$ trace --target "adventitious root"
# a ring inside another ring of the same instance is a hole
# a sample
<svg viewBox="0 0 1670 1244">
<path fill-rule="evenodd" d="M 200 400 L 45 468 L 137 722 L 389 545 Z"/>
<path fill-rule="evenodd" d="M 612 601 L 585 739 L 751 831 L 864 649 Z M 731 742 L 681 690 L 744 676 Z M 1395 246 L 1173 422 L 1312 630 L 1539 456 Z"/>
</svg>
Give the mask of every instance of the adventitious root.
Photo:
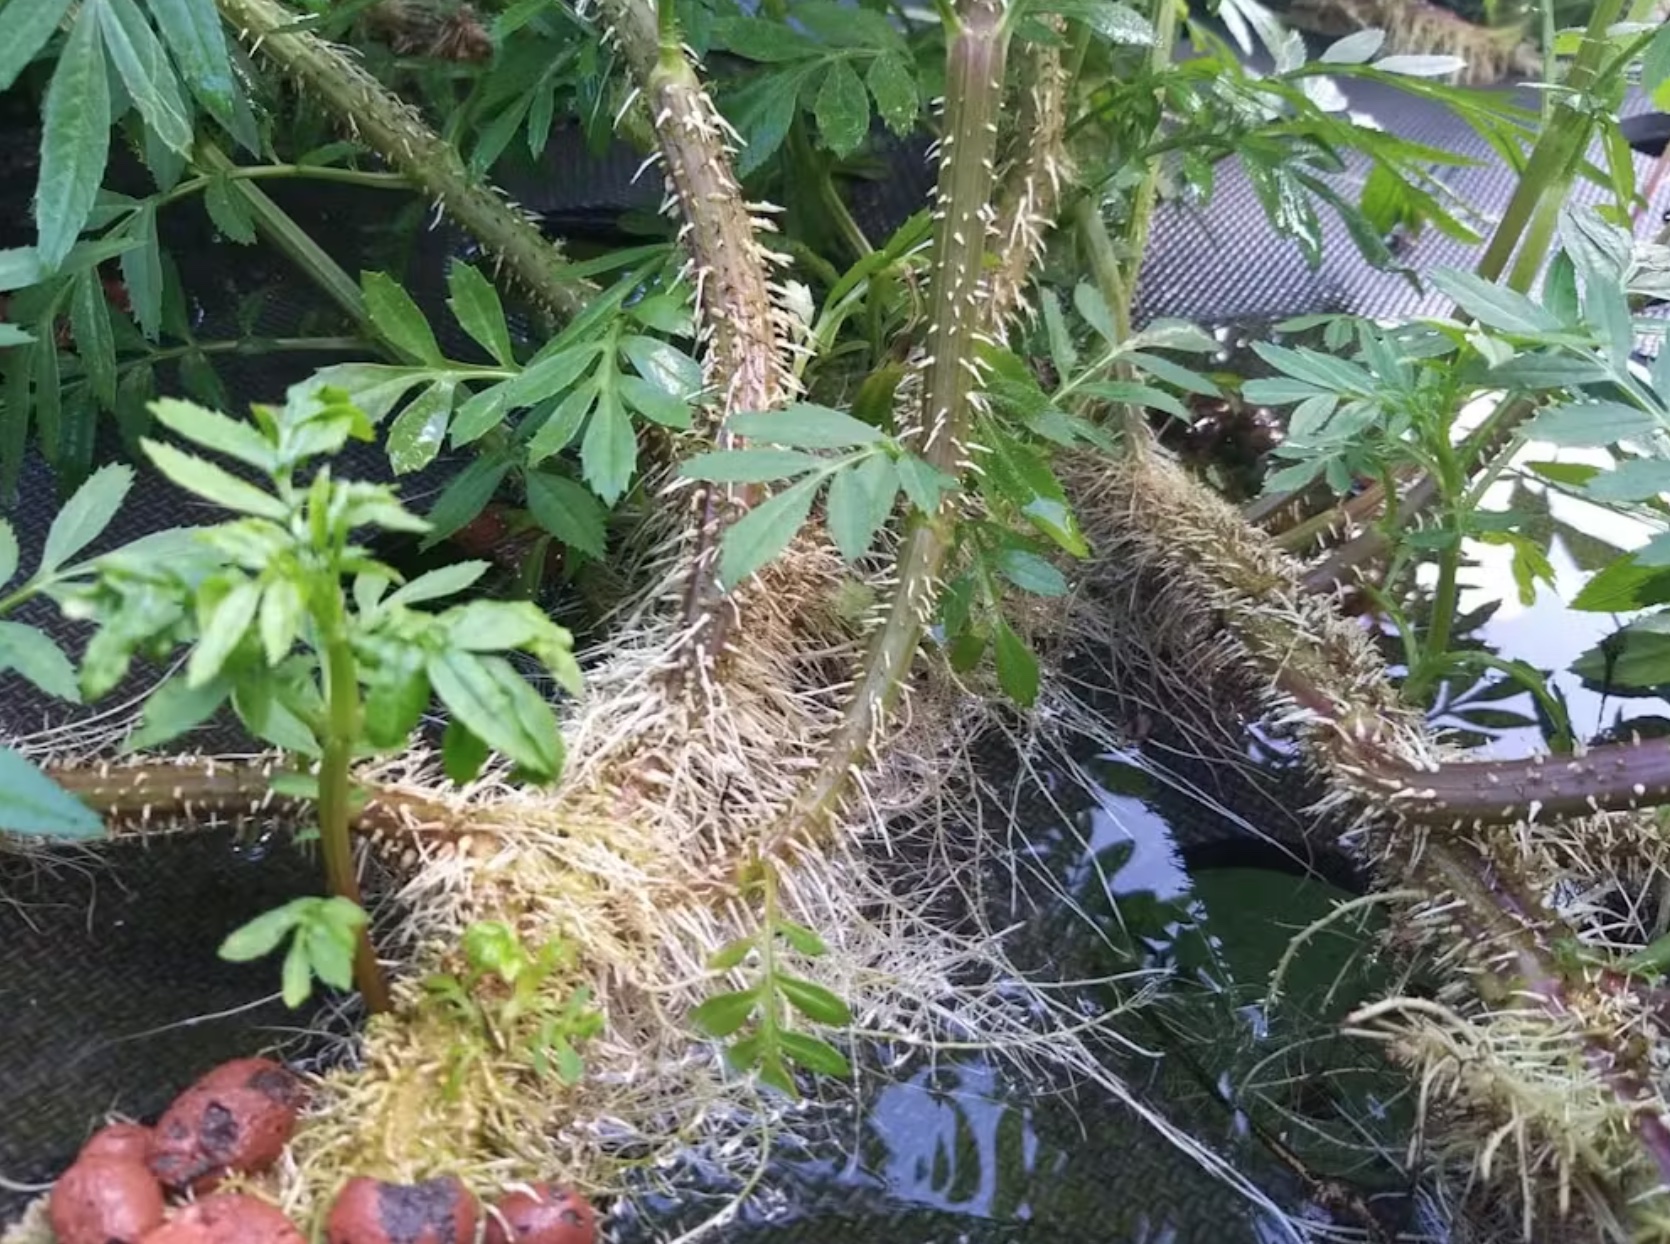
<svg viewBox="0 0 1670 1244">
<path fill-rule="evenodd" d="M 1619 972 L 1621 957 L 1644 949 L 1662 926 L 1670 875 L 1660 829 L 1649 815 L 1603 813 L 1568 819 L 1541 817 L 1482 828 L 1466 824 L 1436 831 L 1402 811 L 1429 803 L 1442 782 L 1485 779 L 1491 767 L 1468 765 L 1429 736 L 1418 714 L 1399 701 L 1367 633 L 1302 586 L 1302 568 L 1162 456 L 1144 448 L 1113 467 L 1087 466 L 1074 481 L 1077 506 L 1102 555 L 1073 623 L 1085 638 L 1119 647 L 1131 633 L 1172 655 L 1180 705 L 1189 686 L 1235 687 L 1261 702 L 1272 726 L 1298 739 L 1325 789 L 1321 808 L 1352 817 L 1346 838 L 1389 888 L 1418 892 L 1421 900 L 1394 905 L 1393 946 L 1440 978 L 1438 999 L 1392 999 L 1359 1015 L 1357 1028 L 1389 1037 L 1389 1050 L 1409 1064 L 1427 1104 L 1422 1149 L 1436 1176 L 1477 1193 L 1454 1198 L 1474 1206 L 1510 1204 L 1528 1239 L 1663 1240 L 1670 1167 L 1670 1080 L 1663 1069 L 1670 1036 L 1659 992 Z"/>
</svg>

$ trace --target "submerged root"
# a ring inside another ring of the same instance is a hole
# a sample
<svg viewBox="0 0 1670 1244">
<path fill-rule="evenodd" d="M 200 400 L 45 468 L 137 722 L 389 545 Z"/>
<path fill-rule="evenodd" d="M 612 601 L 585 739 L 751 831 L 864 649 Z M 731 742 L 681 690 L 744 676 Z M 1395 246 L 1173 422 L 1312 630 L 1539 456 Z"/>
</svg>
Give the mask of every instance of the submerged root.
<svg viewBox="0 0 1670 1244">
<path fill-rule="evenodd" d="M 1670 1078 L 1660 1054 L 1670 1036 L 1662 998 L 1618 969 L 1619 957 L 1640 950 L 1663 932 L 1670 880 L 1661 830 L 1646 814 L 1613 813 L 1438 833 L 1399 814 L 1400 803 L 1363 778 L 1365 754 L 1414 776 L 1457 763 L 1457 755 L 1429 735 L 1419 715 L 1399 700 L 1366 631 L 1302 588 L 1302 568 L 1156 452 L 1142 451 L 1111 467 L 1086 467 L 1075 481 L 1080 513 L 1102 553 L 1069 627 L 1087 641 L 1130 648 L 1147 661 L 1161 650 L 1171 663 L 1148 672 L 1177 691 L 1171 702 L 1184 708 L 1201 685 L 1248 693 L 1272 727 L 1297 739 L 1323 787 L 1317 808 L 1346 817 L 1344 840 L 1386 888 L 1414 892 L 1418 900 L 1393 903 L 1392 946 L 1439 977 L 1439 999 L 1396 999 L 1358 1015 L 1358 1028 L 1392 1037 L 1388 1050 L 1410 1066 L 1428 1107 L 1422 1153 L 1441 1184 L 1456 1181 L 1446 1199 L 1495 1211 L 1507 1203 L 1526 1240 L 1552 1230 L 1597 1240 L 1663 1239 L 1664 1188 L 1670 1185 Z"/>
</svg>

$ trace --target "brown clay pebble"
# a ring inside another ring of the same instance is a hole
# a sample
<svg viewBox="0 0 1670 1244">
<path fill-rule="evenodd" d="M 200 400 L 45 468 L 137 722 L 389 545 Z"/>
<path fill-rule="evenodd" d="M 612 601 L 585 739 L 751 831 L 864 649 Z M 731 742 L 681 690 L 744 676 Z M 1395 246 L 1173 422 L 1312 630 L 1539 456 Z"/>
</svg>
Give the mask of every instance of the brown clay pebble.
<svg viewBox="0 0 1670 1244">
<path fill-rule="evenodd" d="M 219 1193 L 185 1206 L 166 1223 L 144 1237 L 143 1244 L 306 1244 L 303 1235 L 276 1207 L 256 1197 L 238 1194 Z"/>
<path fill-rule="evenodd" d="M 280 1063 L 266 1058 L 244 1058 L 223 1063 L 200 1078 L 192 1087 L 218 1090 L 233 1089 L 252 1089 L 297 1112 L 306 1104 L 306 1090 L 301 1078 Z"/>
<path fill-rule="evenodd" d="M 594 1244 L 596 1236 L 596 1216 L 589 1202 L 579 1194 L 541 1182 L 530 1185 L 528 1190 L 511 1191 L 497 1201 L 495 1213 L 489 1216 L 485 1244 Z"/>
<path fill-rule="evenodd" d="M 479 1209 L 475 1198 L 456 1177 L 446 1176 L 410 1185 L 386 1183 L 366 1177 L 352 1178 L 337 1197 L 327 1223 L 326 1244 L 471 1244 L 475 1237 Z"/>
<path fill-rule="evenodd" d="M 58 1244 L 136 1244 L 163 1220 L 164 1202 L 162 1188 L 142 1163 L 128 1159 L 98 1156 L 78 1159 L 56 1182 L 49 1201 L 49 1220 Z"/>
<path fill-rule="evenodd" d="M 147 1160 L 152 1142 L 152 1130 L 148 1127 L 132 1123 L 113 1123 L 102 1128 L 93 1134 L 80 1150 L 77 1160 L 98 1157 L 118 1158 L 143 1164 Z"/>
<path fill-rule="evenodd" d="M 224 1066 L 184 1092 L 173 1102 L 155 1126 L 149 1168 L 169 1189 L 190 1189 L 201 1193 L 212 1189 L 226 1172 L 257 1173 L 277 1160 L 294 1131 L 301 1098 L 284 1088 L 280 1079 L 264 1087 L 258 1084 L 259 1071 L 226 1076 Z"/>
</svg>

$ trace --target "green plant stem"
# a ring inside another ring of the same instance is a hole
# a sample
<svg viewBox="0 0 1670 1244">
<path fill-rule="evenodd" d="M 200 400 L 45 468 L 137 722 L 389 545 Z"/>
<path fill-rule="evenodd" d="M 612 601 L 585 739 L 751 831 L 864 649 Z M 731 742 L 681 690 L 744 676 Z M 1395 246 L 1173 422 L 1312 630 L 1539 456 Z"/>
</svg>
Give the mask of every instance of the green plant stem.
<svg viewBox="0 0 1670 1244">
<path fill-rule="evenodd" d="M 455 148 L 427 127 L 415 112 L 342 50 L 294 27 L 294 14 L 275 0 L 216 0 L 220 10 L 253 50 L 267 57 L 395 169 L 403 172 L 503 262 L 504 269 L 540 303 L 565 319 L 576 315 L 594 289 L 572 277 L 561 251 L 544 236 L 536 224 L 472 176 Z"/>
<path fill-rule="evenodd" d="M 1002 99 L 1009 34 L 1001 5 L 992 0 L 964 0 L 947 25 L 947 73 L 943 152 L 938 184 L 931 311 L 919 435 L 922 455 L 937 469 L 960 474 L 976 382 L 969 360 L 989 329 L 987 286 L 988 209 L 995 183 L 996 122 Z M 845 713 L 825 746 L 823 760 L 787 816 L 765 841 L 764 855 L 796 835 L 820 832 L 842 797 L 852 773 L 875 746 L 935 607 L 935 591 L 954 537 L 955 517 L 949 497 L 932 514 L 916 511 L 908 521 L 895 565 L 895 589 L 858 675 Z"/>
<path fill-rule="evenodd" d="M 364 907 L 352 853 L 350 768 L 354 746 L 360 732 L 360 711 L 357 668 L 345 626 L 340 599 L 332 594 L 317 619 L 324 642 L 327 718 L 318 779 L 321 852 L 327 884 L 332 894 Z M 370 1013 L 379 1014 L 392 1009 L 388 986 L 369 937 L 368 926 L 359 927 L 354 966 L 355 981 Z"/>
<path fill-rule="evenodd" d="M 267 165 L 233 165 L 216 174 L 232 181 L 257 180 L 285 180 L 302 179 L 360 186 L 365 188 L 412 191 L 416 186 L 411 178 L 402 173 L 373 172 L 330 167 L 289 164 Z M 156 197 L 154 204 L 159 209 L 191 197 L 209 187 L 217 178 L 209 176 L 198 176 L 179 183 L 169 191 Z"/>
<path fill-rule="evenodd" d="M 1552 203 L 1555 216 L 1565 200 L 1577 160 L 1586 147 L 1593 124 L 1588 116 L 1575 108 L 1556 106 L 1538 137 L 1513 194 L 1475 271 L 1492 282 L 1501 276 L 1516 250 L 1521 250 L 1509 285 L 1524 292 L 1541 268 L 1553 230 L 1536 219 L 1543 204 Z M 1566 86 L 1579 93 L 1595 83 L 1606 47 L 1606 33 L 1623 8 L 1623 0 L 1597 0 Z"/>
</svg>

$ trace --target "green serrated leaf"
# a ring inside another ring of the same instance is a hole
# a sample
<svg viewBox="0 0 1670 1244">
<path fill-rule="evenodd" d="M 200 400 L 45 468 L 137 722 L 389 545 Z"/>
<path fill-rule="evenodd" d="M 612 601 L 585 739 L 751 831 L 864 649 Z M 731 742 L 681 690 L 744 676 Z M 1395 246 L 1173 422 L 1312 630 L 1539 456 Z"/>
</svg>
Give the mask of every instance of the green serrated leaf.
<svg viewBox="0 0 1670 1244">
<path fill-rule="evenodd" d="M 791 921 L 780 919 L 775 923 L 775 931 L 795 949 L 801 953 L 810 957 L 820 957 L 828 953 L 828 948 L 823 939 L 812 929 Z"/>
<path fill-rule="evenodd" d="M 827 465 L 827 458 L 797 450 L 766 448 L 711 451 L 682 463 L 679 473 L 683 478 L 718 483 L 755 483 L 772 482 L 796 476 Z"/>
<path fill-rule="evenodd" d="M 166 428 L 202 447 L 228 456 L 265 472 L 273 470 L 277 460 L 273 444 L 252 424 L 235 420 L 201 405 L 165 396 L 149 404 L 150 413 Z"/>
<path fill-rule="evenodd" d="M 758 989 L 718 993 L 692 1010 L 691 1022 L 699 1030 L 716 1039 L 722 1039 L 735 1033 L 747 1022 L 758 1001 Z"/>
<path fill-rule="evenodd" d="M 1670 570 L 1643 566 L 1627 555 L 1610 562 L 1588 580 L 1569 604 L 1572 609 L 1590 612 L 1619 613 L 1670 603 Z"/>
<path fill-rule="evenodd" d="M 636 470 L 637 444 L 632 424 L 613 386 L 602 386 L 582 443 L 581 464 L 586 482 L 606 505 L 614 505 L 624 493 Z"/>
<path fill-rule="evenodd" d="M 156 138 L 172 151 L 182 155 L 189 152 L 193 136 L 190 111 L 167 53 L 133 0 L 100 0 L 88 9 L 95 11 L 100 21 L 106 49 L 138 111 Z"/>
<path fill-rule="evenodd" d="M 187 664 L 187 684 L 194 689 L 206 686 L 219 675 L 227 659 L 254 623 L 262 592 L 261 584 L 253 580 L 240 579 L 206 611 L 200 601 L 199 612 L 200 636 Z"/>
<path fill-rule="evenodd" d="M 449 780 L 461 786 L 466 785 L 475 779 L 491 754 L 489 745 L 472 732 L 459 719 L 455 718 L 448 721 L 443 733 L 442 748 L 443 771 Z"/>
<path fill-rule="evenodd" d="M 378 332 L 397 349 L 418 361 L 433 366 L 439 366 L 444 360 L 429 323 L 413 299 L 400 284 L 383 272 L 362 272 L 361 281 L 367 312 Z"/>
<path fill-rule="evenodd" d="M 432 463 L 445 443 L 457 387 L 455 379 L 437 380 L 414 397 L 395 419 L 389 431 L 388 450 L 390 463 L 397 474 L 406 474 L 420 470 Z"/>
<path fill-rule="evenodd" d="M 775 412 L 751 412 L 734 414 L 728 421 L 729 430 L 745 438 L 788 447 L 806 449 L 838 449 L 876 443 L 884 439 L 884 434 L 878 429 L 843 412 L 811 403 L 797 403 Z"/>
<path fill-rule="evenodd" d="M 24 835 L 76 840 L 103 837 L 105 830 L 102 818 L 48 777 L 39 769 L 11 748 L 0 746 L 0 831 Z"/>
<path fill-rule="evenodd" d="M 38 578 L 48 578 L 105 531 L 124 501 L 134 478 L 133 468 L 122 464 L 110 464 L 98 470 L 83 483 L 59 511 L 51 524 L 36 574 Z"/>
<path fill-rule="evenodd" d="M 40 164 L 35 199 L 39 259 L 48 271 L 55 271 L 70 252 L 94 208 L 109 154 L 111 108 L 107 64 L 97 19 L 83 12 L 65 41 L 44 100 Z"/>
<path fill-rule="evenodd" d="M 846 1078 L 853 1074 L 848 1059 L 828 1043 L 804 1033 L 782 1032 L 779 1037 L 784 1054 L 794 1062 L 806 1070 L 815 1074 Z"/>
<path fill-rule="evenodd" d="M 11 0 L 0 7 L 0 92 L 9 91 L 19 75 L 45 46 L 69 11 L 71 0 Z"/>
<path fill-rule="evenodd" d="M 859 463 L 836 472 L 831 480 L 826 499 L 826 521 L 832 539 L 841 555 L 849 562 L 855 561 L 868 552 L 877 530 L 874 520 L 877 506 L 868 489 L 868 480 L 857 470 Z"/>
<path fill-rule="evenodd" d="M 204 191 L 204 205 L 214 225 L 225 238 L 240 245 L 252 245 L 256 240 L 254 219 L 243 188 L 223 172 L 212 176 Z"/>
<path fill-rule="evenodd" d="M 456 260 L 449 272 L 449 306 L 461 327 L 498 362 L 505 367 L 515 367 L 514 354 L 501 301 L 493 284 L 474 267 Z"/>
<path fill-rule="evenodd" d="M 241 103 L 219 14 L 213 0 L 146 0 L 147 8 L 193 92 L 211 114 L 247 148 L 254 148 L 256 138 L 252 119 L 237 106 Z"/>
<path fill-rule="evenodd" d="M 133 313 L 141 331 L 147 340 L 155 342 L 161 332 L 164 283 L 154 204 L 147 202 L 136 213 L 129 227 L 129 234 L 138 244 L 124 251 L 120 257 L 121 273 Z"/>
<path fill-rule="evenodd" d="M 834 1027 L 846 1026 L 851 1023 L 851 1013 L 846 1004 L 828 989 L 813 982 L 780 973 L 772 978 L 781 994 L 799 1011 L 814 1022 Z"/>
<path fill-rule="evenodd" d="M 895 466 L 901 486 L 912 503 L 925 514 L 931 515 L 937 512 L 945 494 L 958 486 L 955 478 L 939 470 L 925 461 L 910 454 L 905 454 L 896 459 Z"/>
<path fill-rule="evenodd" d="M 567 545 L 601 561 L 604 556 L 606 543 L 606 511 L 594 495 L 574 480 L 550 472 L 529 471 L 524 479 L 529 511 L 540 527 Z"/>
<path fill-rule="evenodd" d="M 124 750 L 134 752 L 152 749 L 172 740 L 208 720 L 222 705 L 230 692 L 230 684 L 220 678 L 197 688 L 190 686 L 184 677 L 175 675 L 154 690 L 146 701 L 140 726 L 125 741 Z"/>
<path fill-rule="evenodd" d="M 490 563 L 483 560 L 471 560 L 453 563 L 425 573 L 407 583 L 384 599 L 382 608 L 409 607 L 424 602 L 454 596 L 475 584 L 490 567 Z"/>
<path fill-rule="evenodd" d="M 753 508 L 726 531 L 721 544 L 720 577 L 725 585 L 733 587 L 741 583 L 780 554 L 805 525 L 818 490 L 823 482 L 822 475 L 812 475 L 779 492 Z"/>
<path fill-rule="evenodd" d="M 70 306 L 71 328 L 77 355 L 86 373 L 91 392 L 103 408 L 109 410 L 115 407 L 117 372 L 114 336 L 103 282 L 96 270 L 90 270 L 75 278 Z"/>
<path fill-rule="evenodd" d="M 434 378 L 435 372 L 428 368 L 365 363 L 336 364 L 320 370 L 298 390 L 300 394 L 315 393 L 327 387 L 341 390 L 347 394 L 350 403 L 374 423 L 380 422 L 409 390 L 419 384 Z"/>
<path fill-rule="evenodd" d="M 536 779 L 553 780 L 562 772 L 563 748 L 550 707 L 503 658 L 459 650 L 431 654 L 425 666 L 431 683 L 445 705 L 471 732 Z"/>
<path fill-rule="evenodd" d="M 247 962 L 262 958 L 276 950 L 292 932 L 303 923 L 316 899 L 299 898 L 263 913 L 236 929 L 223 940 L 218 952 L 219 958 L 232 962 Z"/>
<path fill-rule="evenodd" d="M 703 383 L 700 365 L 691 357 L 667 342 L 640 335 L 630 335 L 620 339 L 619 348 L 642 377 L 668 394 L 687 400 L 692 399 L 702 391 Z"/>
<path fill-rule="evenodd" d="M 1469 272 L 1441 267 L 1427 277 L 1433 286 L 1456 301 L 1461 310 L 1486 326 L 1510 333 L 1531 336 L 1560 331 L 1561 324 L 1558 318 L 1542 306 L 1518 292 Z"/>
<path fill-rule="evenodd" d="M 1004 692 L 1020 707 L 1029 708 L 1035 703 L 1040 683 L 1040 673 L 1037 658 L 1021 638 L 1000 618 L 994 629 L 994 655 L 1000 684 Z"/>
<path fill-rule="evenodd" d="M 36 627 L 8 621 L 0 621 L 0 669 L 14 670 L 44 692 L 72 703 L 81 703 L 81 694 L 74 667 L 55 642 Z"/>
<path fill-rule="evenodd" d="M 679 430 L 684 430 L 693 426 L 690 405 L 680 398 L 671 395 L 658 386 L 637 376 L 621 375 L 616 378 L 615 385 L 626 404 L 647 418 L 661 425 Z"/>
<path fill-rule="evenodd" d="M 869 99 L 862 82 L 849 60 L 843 57 L 831 61 L 815 99 L 814 114 L 820 134 L 826 146 L 838 157 L 845 158 L 858 149 L 868 134 L 870 118 Z"/>
<path fill-rule="evenodd" d="M 447 539 L 476 518 L 492 499 L 512 464 L 510 458 L 499 456 L 483 456 L 470 463 L 448 484 L 426 516 L 431 528 L 420 546 L 426 550 Z"/>
<path fill-rule="evenodd" d="M 920 112 L 920 98 L 916 82 L 906 57 L 895 54 L 887 54 L 875 57 L 865 78 L 878 111 L 890 130 L 897 135 L 905 136 L 914 130 Z"/>
<path fill-rule="evenodd" d="M 1060 570 L 1044 558 L 1028 550 L 1013 548 L 1000 550 L 996 560 L 997 569 L 1008 581 L 1025 591 L 1051 597 L 1064 595 L 1068 588 L 1067 580 Z"/>
<path fill-rule="evenodd" d="M 708 960 L 708 968 L 716 973 L 729 971 L 740 965 L 755 948 L 754 938 L 738 938 L 712 954 Z"/>
<path fill-rule="evenodd" d="M 10 522 L 0 518 L 0 587 L 4 587 L 15 575 L 19 566 L 20 548 L 14 531 Z"/>
<path fill-rule="evenodd" d="M 290 517 L 288 507 L 277 498 L 237 478 L 215 465 L 163 443 L 144 438 L 140 445 L 156 467 L 174 483 L 190 492 L 235 511 L 284 522 Z"/>
<path fill-rule="evenodd" d="M 1546 409 L 1538 414 L 1525 429 L 1526 440 L 1547 442 L 1558 446 L 1601 447 L 1647 436 L 1659 426 L 1656 419 L 1648 412 L 1616 402 L 1604 401 L 1588 403 L 1573 403 Z"/>
</svg>

